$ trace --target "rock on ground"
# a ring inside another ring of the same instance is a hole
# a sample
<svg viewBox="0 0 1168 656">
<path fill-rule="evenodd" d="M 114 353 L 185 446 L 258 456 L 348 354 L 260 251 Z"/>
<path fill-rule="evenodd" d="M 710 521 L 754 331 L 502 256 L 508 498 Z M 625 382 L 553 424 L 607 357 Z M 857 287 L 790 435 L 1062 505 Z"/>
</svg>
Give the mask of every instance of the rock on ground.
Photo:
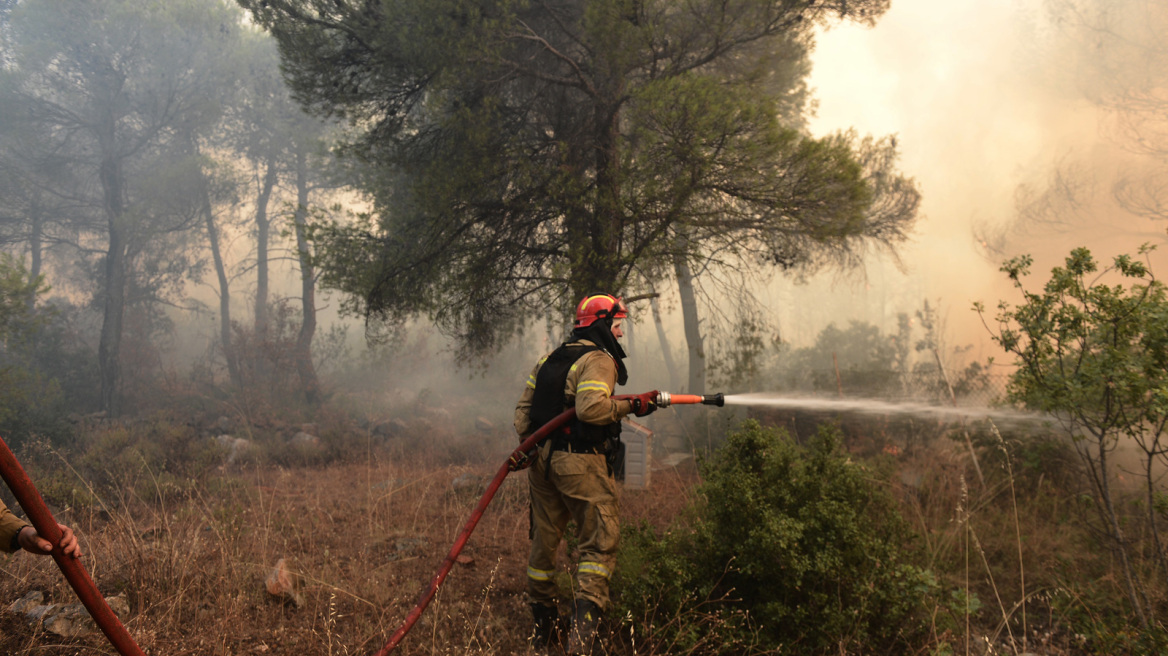
<svg viewBox="0 0 1168 656">
<path fill-rule="evenodd" d="M 98 629 L 95 622 L 82 603 L 60 604 L 44 604 L 44 595 L 41 591 L 33 590 L 9 606 L 8 611 L 24 615 L 30 622 L 41 623 L 45 630 L 56 635 L 69 638 L 95 633 Z M 129 605 L 124 595 L 119 595 L 104 599 L 114 613 L 120 617 L 125 617 L 129 612 Z"/>
<path fill-rule="evenodd" d="M 292 603 L 298 608 L 305 604 L 305 599 L 299 591 L 298 578 L 288 569 L 286 559 L 281 557 L 265 579 L 265 586 L 268 594 L 286 603 Z"/>
</svg>

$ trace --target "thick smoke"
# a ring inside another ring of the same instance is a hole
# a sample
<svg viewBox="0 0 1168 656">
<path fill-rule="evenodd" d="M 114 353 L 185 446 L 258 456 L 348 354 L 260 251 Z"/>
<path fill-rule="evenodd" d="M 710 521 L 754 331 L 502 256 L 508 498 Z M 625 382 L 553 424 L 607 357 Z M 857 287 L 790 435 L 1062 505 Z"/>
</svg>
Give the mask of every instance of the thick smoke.
<svg viewBox="0 0 1168 656">
<path fill-rule="evenodd" d="M 998 267 L 1004 258 L 1025 252 L 1035 256 L 1035 285 L 1075 246 L 1088 246 L 1104 261 L 1118 253 L 1134 253 L 1142 242 L 1164 242 L 1168 204 L 1168 93 L 1168 50 L 1161 35 L 1168 33 L 1168 6 L 1149 0 L 986 0 L 937 3 L 926 0 L 899 0 L 872 30 L 846 25 L 819 35 L 812 84 L 820 106 L 810 127 L 819 134 L 852 126 L 865 133 L 898 135 L 904 172 L 915 176 L 923 192 L 923 210 L 915 244 L 902 251 L 903 273 L 886 263 L 870 263 L 865 293 L 900 300 L 906 288 L 943 303 L 955 341 L 973 343 L 992 355 L 987 334 L 968 307 L 978 299 L 992 309 L 999 299 L 1017 301 Z M 1152 263 L 1161 274 L 1168 271 L 1168 250 L 1155 255 Z M 879 324 L 889 322 L 886 309 L 883 315 L 858 317 Z M 862 312 L 889 304 L 868 302 Z"/>
</svg>

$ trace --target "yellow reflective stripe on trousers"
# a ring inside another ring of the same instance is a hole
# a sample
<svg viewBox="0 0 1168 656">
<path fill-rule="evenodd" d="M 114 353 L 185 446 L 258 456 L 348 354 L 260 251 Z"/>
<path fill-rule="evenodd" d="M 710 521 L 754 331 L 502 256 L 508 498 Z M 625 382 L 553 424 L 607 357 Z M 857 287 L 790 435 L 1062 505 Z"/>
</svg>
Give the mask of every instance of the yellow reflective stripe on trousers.
<svg viewBox="0 0 1168 656">
<path fill-rule="evenodd" d="M 531 579 L 538 581 L 547 581 L 552 579 L 554 575 L 554 570 L 549 571 L 536 569 L 529 566 L 527 570 L 527 576 Z"/>
<path fill-rule="evenodd" d="M 611 574 L 610 570 L 601 563 L 590 561 L 580 561 L 578 568 L 578 573 L 586 573 L 598 575 L 608 579 Z"/>
</svg>

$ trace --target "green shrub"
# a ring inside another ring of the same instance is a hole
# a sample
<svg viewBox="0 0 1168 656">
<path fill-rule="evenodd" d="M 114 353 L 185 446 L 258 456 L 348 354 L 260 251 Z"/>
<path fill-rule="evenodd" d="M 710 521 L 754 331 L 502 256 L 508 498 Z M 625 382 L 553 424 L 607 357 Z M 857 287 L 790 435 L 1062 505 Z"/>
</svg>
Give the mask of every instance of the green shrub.
<svg viewBox="0 0 1168 656">
<path fill-rule="evenodd" d="M 748 653 L 769 650 L 805 654 L 836 653 L 856 647 L 867 653 L 896 651 L 925 630 L 924 611 L 939 589 L 931 573 L 912 565 L 903 549 L 910 536 L 891 498 L 870 470 L 852 461 L 840 448 L 837 430 L 823 428 L 805 448 L 796 444 L 781 431 L 765 429 L 750 420 L 701 466 L 703 478 L 688 527 L 671 531 L 659 539 L 644 527 L 627 532 L 616 584 L 621 595 L 619 613 L 630 618 L 656 641 L 670 643 L 669 653 Z"/>
<path fill-rule="evenodd" d="M 97 495 L 109 502 L 121 499 L 127 494 L 147 503 L 161 502 L 181 498 L 199 481 L 205 479 L 222 460 L 222 452 L 212 441 L 200 437 L 192 427 L 161 418 L 130 425 L 113 424 L 97 430 L 78 440 L 72 460 L 77 476 L 91 485 Z"/>
<path fill-rule="evenodd" d="M 76 384 L 92 390 L 95 384 L 81 375 L 83 358 L 77 356 L 65 329 L 67 317 L 55 306 L 40 301 L 48 290 L 41 277 L 32 278 L 20 261 L 5 253 L 0 253 L 0 434 L 10 447 L 18 448 L 35 435 L 59 445 L 67 443 L 72 437 L 72 428 L 65 418 L 68 413 L 84 407 L 68 396 Z"/>
<path fill-rule="evenodd" d="M 1073 642 L 1081 653 L 1114 656 L 1128 656 L 1168 653 L 1168 631 L 1158 625 L 1142 629 L 1133 625 L 1130 611 L 1117 596 L 1114 581 L 1084 576 L 1077 580 L 1068 580 L 1049 594 L 1049 602 L 1061 629 L 1073 636 Z"/>
</svg>

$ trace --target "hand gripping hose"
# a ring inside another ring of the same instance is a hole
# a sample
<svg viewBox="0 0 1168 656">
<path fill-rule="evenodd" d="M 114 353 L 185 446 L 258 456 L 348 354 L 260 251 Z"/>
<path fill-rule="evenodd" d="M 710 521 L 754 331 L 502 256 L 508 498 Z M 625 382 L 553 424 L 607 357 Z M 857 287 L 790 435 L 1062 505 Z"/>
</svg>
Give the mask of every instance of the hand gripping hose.
<svg viewBox="0 0 1168 656">
<path fill-rule="evenodd" d="M 423 592 L 403 623 L 385 645 L 373 656 L 386 656 L 395 649 L 417 621 L 437 592 L 493 497 L 510 471 L 511 459 L 520 459 L 534 448 L 550 433 L 572 419 L 576 413 L 573 407 L 554 418 L 522 442 L 509 459 L 498 471 L 467 521 L 443 563 L 427 588 Z M 688 395 L 659 392 L 657 402 L 659 408 L 677 404 L 701 404 L 719 406 L 724 406 L 724 395 L 720 393 L 711 395 Z M 630 395 L 619 395 L 612 398 L 630 400 Z"/>
<path fill-rule="evenodd" d="M 80 560 L 64 554 L 59 544 L 62 536 L 57 523 L 31 480 L 23 469 L 6 443 L 0 438 L 0 475 L 11 490 L 40 536 L 49 541 L 53 546 L 51 555 L 84 606 L 111 643 L 122 656 L 144 656 L 144 652 L 135 642 L 102 597 Z"/>
</svg>

